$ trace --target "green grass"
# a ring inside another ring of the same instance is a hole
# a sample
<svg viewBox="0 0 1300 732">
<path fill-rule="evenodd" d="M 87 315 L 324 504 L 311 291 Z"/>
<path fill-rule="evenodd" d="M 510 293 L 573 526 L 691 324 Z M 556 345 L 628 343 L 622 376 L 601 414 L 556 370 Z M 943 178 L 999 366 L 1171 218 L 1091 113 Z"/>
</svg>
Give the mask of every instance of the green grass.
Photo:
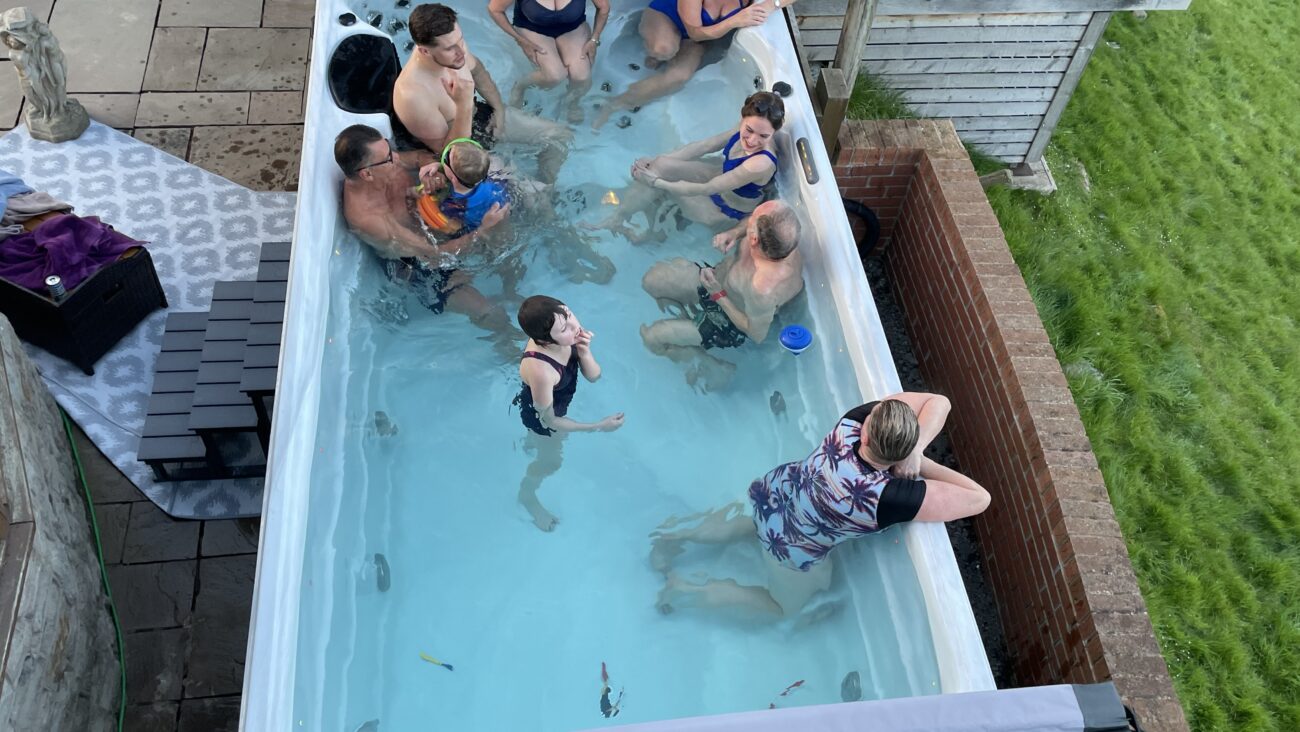
<svg viewBox="0 0 1300 732">
<path fill-rule="evenodd" d="M 1047 157 L 1061 189 L 1050 197 L 1001 189 L 990 191 L 991 200 L 1061 360 L 1107 481 L 1160 642 L 1194 730 L 1300 730 L 1300 333 L 1300 54 L 1300 12 L 1292 2 L 1256 0 L 1196 0 L 1189 11 L 1115 16 L 1057 130 Z"/>
</svg>

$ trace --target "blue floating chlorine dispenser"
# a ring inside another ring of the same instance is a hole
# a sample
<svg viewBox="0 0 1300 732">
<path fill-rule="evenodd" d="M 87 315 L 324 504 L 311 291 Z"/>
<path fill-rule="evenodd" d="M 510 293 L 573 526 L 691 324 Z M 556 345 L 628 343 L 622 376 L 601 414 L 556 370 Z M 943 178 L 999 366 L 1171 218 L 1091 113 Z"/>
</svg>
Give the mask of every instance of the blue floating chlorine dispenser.
<svg viewBox="0 0 1300 732">
<path fill-rule="evenodd" d="M 780 336 L 780 344 L 792 354 L 798 355 L 806 350 L 812 345 L 813 339 L 812 333 L 801 325 L 791 325 L 782 329 Z"/>
</svg>

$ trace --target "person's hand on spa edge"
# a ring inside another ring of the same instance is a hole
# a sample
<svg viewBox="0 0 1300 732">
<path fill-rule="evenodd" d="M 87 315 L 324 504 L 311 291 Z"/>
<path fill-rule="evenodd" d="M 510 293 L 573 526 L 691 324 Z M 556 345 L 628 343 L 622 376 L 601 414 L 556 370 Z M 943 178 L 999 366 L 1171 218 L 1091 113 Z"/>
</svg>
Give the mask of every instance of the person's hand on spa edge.
<svg viewBox="0 0 1300 732">
<path fill-rule="evenodd" d="M 735 27 L 751 27 L 763 24 L 774 7 L 768 5 L 764 2 L 754 2 L 742 10 L 733 17 L 736 19 Z"/>
</svg>

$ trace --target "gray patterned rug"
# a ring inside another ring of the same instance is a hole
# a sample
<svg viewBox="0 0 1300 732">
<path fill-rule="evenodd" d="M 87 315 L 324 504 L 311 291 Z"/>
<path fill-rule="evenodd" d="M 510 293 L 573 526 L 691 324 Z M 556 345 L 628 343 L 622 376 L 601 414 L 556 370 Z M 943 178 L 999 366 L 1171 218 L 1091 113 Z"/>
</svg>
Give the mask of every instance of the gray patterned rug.
<svg viewBox="0 0 1300 732">
<path fill-rule="evenodd" d="M 0 168 L 21 177 L 29 186 L 72 204 L 79 215 L 96 215 L 120 231 L 147 243 L 172 311 L 207 311 L 214 281 L 254 278 L 261 242 L 289 240 L 293 231 L 294 193 L 256 193 L 101 124 L 94 122 L 78 140 L 57 144 L 33 140 L 22 126 L 0 137 Z M 28 353 L 57 400 L 107 457 L 158 506 L 176 518 L 221 518 L 258 515 L 262 501 L 261 479 L 156 484 L 149 469 L 135 458 L 167 311 L 157 310 L 96 363 L 94 376 L 85 376 L 77 367 L 30 345 Z"/>
</svg>

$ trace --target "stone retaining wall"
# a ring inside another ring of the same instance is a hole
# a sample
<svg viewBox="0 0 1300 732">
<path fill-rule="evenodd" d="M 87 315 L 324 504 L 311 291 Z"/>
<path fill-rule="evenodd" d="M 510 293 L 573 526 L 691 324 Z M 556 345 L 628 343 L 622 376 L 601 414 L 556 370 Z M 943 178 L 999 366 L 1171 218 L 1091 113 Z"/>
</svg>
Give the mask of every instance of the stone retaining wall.
<svg viewBox="0 0 1300 732">
<path fill-rule="evenodd" d="M 0 730 L 113 730 L 116 726 L 120 682 L 115 639 L 83 497 L 64 427 L 53 399 L 23 350 L 7 319 L 0 315 Z"/>
<path fill-rule="evenodd" d="M 843 195 L 874 208 L 881 220 L 882 243 L 889 243 L 887 268 L 926 382 L 951 399 L 954 408 L 947 429 L 962 467 L 992 492 L 992 507 L 975 520 L 987 574 L 995 595 L 1019 682 L 1025 685 L 1113 680 L 1125 701 L 1137 710 L 1146 729 L 1179 732 L 1189 729 L 1159 650 L 1100 471 L 1064 376 L 1029 293 L 967 155 L 950 121 L 848 121 L 842 130 L 835 173 Z"/>
</svg>

